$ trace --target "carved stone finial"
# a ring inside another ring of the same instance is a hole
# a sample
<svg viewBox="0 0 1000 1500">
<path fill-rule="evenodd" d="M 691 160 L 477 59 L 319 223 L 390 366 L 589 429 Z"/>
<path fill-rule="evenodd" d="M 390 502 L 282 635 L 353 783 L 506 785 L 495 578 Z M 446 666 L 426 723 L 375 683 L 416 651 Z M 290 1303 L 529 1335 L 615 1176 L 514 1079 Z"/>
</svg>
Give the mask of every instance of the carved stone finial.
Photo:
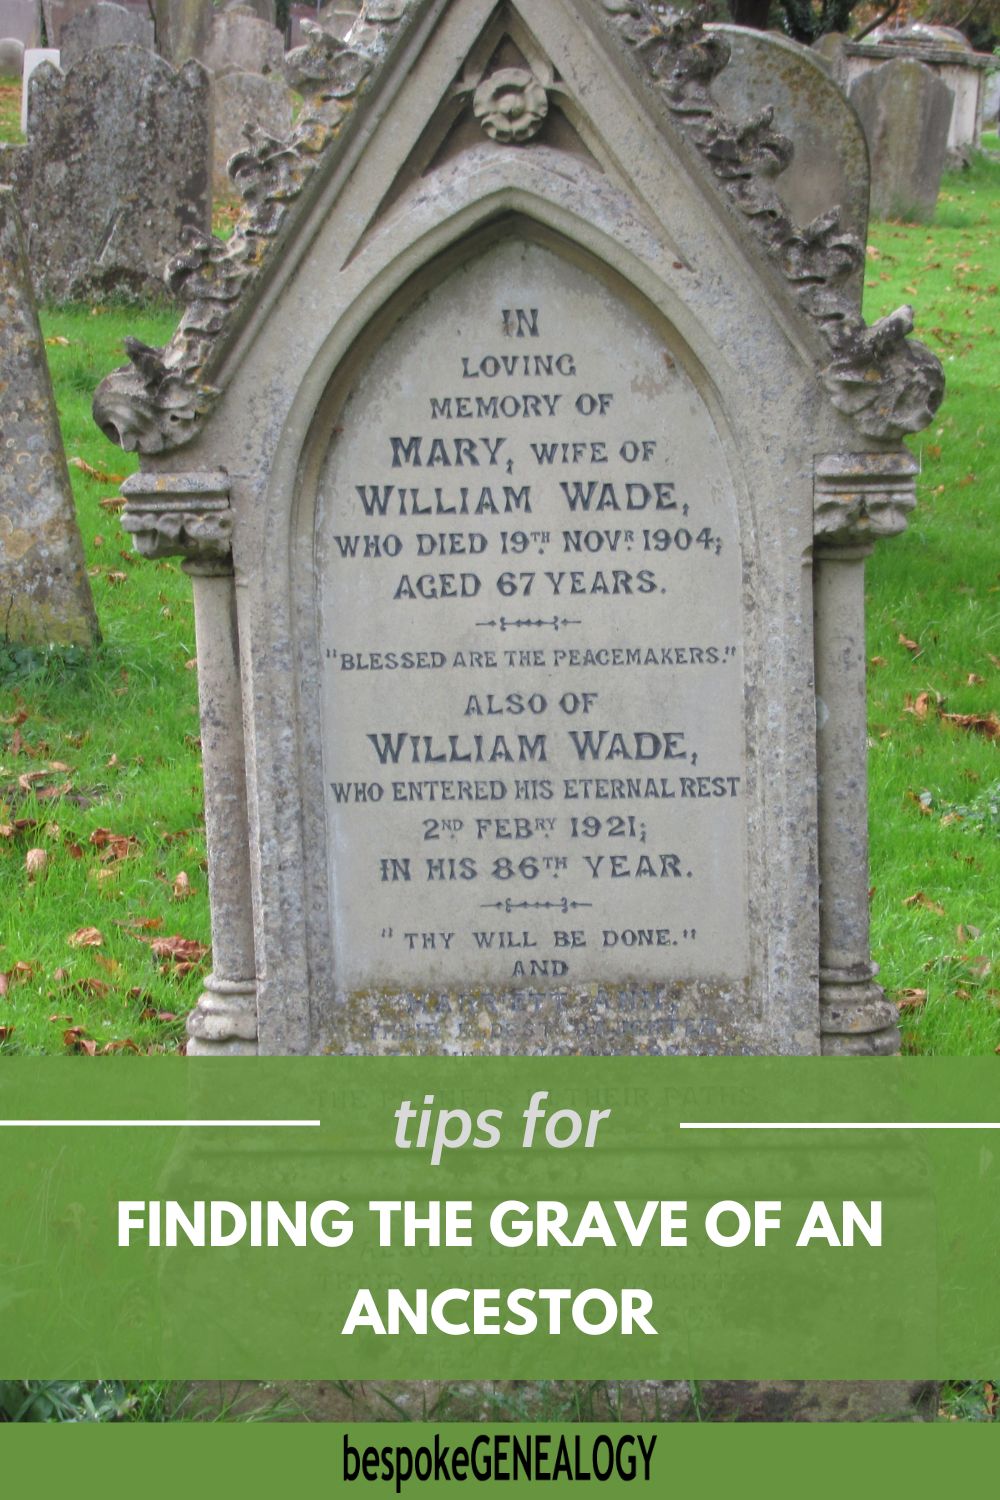
<svg viewBox="0 0 1000 1500">
<path fill-rule="evenodd" d="M 548 98 L 546 88 L 529 70 L 517 68 L 503 68 L 485 78 L 476 89 L 473 101 L 474 113 L 488 136 L 501 143 L 523 144 L 538 133 L 548 113 Z"/>
</svg>

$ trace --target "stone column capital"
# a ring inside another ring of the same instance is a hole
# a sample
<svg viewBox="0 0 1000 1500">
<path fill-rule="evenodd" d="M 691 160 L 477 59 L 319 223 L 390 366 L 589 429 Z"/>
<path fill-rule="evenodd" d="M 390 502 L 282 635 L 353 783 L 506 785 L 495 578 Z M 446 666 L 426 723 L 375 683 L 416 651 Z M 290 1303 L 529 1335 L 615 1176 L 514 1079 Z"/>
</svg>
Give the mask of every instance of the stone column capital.
<svg viewBox="0 0 1000 1500">
<path fill-rule="evenodd" d="M 184 570 L 195 575 L 221 576 L 233 571 L 231 540 L 234 519 L 230 503 L 229 475 L 221 471 L 174 474 L 140 472 L 130 477 L 121 488 L 127 503 L 122 518 L 123 529 L 132 535 L 134 548 L 145 557 L 153 559 L 178 556 L 184 560 Z"/>
<path fill-rule="evenodd" d="M 834 555 L 841 549 L 870 549 L 874 541 L 899 534 L 906 529 L 908 514 L 916 505 L 915 478 L 920 469 L 917 461 L 906 449 L 895 452 L 830 454 L 818 456 L 815 463 L 814 500 L 814 532 L 816 545 L 823 555 Z"/>
</svg>

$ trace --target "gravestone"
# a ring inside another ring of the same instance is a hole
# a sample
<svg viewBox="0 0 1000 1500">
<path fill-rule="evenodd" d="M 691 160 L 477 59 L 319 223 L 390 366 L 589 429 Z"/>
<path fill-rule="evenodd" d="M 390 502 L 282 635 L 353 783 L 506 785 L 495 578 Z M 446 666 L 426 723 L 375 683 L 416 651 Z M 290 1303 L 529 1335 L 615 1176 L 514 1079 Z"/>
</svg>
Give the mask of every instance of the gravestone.
<svg viewBox="0 0 1000 1500">
<path fill-rule="evenodd" d="M 244 6 L 216 14 L 209 37 L 202 54 L 202 61 L 217 77 L 229 72 L 265 74 L 280 70 L 284 55 L 283 36 L 273 25 L 261 20 Z"/>
<path fill-rule="evenodd" d="M 129 44 L 152 50 L 155 42 L 153 22 L 148 16 L 144 17 L 121 6 L 102 0 L 65 24 L 61 39 L 61 66 L 65 72 L 87 54 L 118 44 Z"/>
<path fill-rule="evenodd" d="M 39 47 L 41 42 L 41 11 L 40 0 L 0 0 L 0 37 L 19 39 L 25 49 Z"/>
<path fill-rule="evenodd" d="M 248 125 L 280 140 L 291 132 L 293 111 L 292 94 L 281 78 L 234 72 L 215 78 L 212 91 L 214 126 L 213 181 L 216 197 L 231 194 L 234 190 L 228 171 L 229 160 L 247 147 L 245 130 Z"/>
<path fill-rule="evenodd" d="M 49 63 L 58 68 L 60 61 L 60 54 L 58 49 L 44 48 L 26 49 L 24 56 L 22 78 L 21 121 L 20 121 L 22 134 L 27 133 L 29 112 L 30 88 L 32 76 L 43 63 Z"/>
<path fill-rule="evenodd" d="M 254 132 L 231 168 L 246 205 L 230 242 L 191 240 L 168 276 L 186 311 L 164 349 L 130 345 L 130 364 L 101 384 L 94 415 L 107 435 L 143 459 L 126 488 L 125 526 L 145 556 L 181 556 L 194 581 L 215 969 L 189 1025 L 191 1053 L 889 1053 L 898 1047 L 896 1012 L 875 983 L 869 954 L 865 774 L 864 560 L 876 538 L 899 533 L 914 502 L 915 463 L 900 440 L 928 423 L 943 393 L 939 362 L 909 337 L 909 307 L 868 328 L 851 287 L 865 250 L 833 210 L 801 227 L 782 203 L 780 175 L 793 147 L 766 118 L 729 118 L 709 88 L 729 63 L 730 42 L 692 15 L 660 27 L 628 0 L 451 0 L 428 28 L 404 0 L 368 0 L 350 46 L 315 28 L 284 67 L 306 104 L 287 143 Z"/>
<path fill-rule="evenodd" d="M 71 22 L 84 14 L 93 4 L 95 0 L 42 0 L 42 12 L 45 23 L 47 40 L 50 47 L 61 48 L 63 31 Z"/>
<path fill-rule="evenodd" d="M 215 12 L 212 0 L 153 0 L 157 47 L 161 55 L 177 67 L 191 59 L 201 60 L 210 36 Z"/>
<path fill-rule="evenodd" d="M 56 301 L 114 295 L 163 298 L 163 267 L 183 232 L 205 233 L 209 227 L 211 130 L 210 77 L 196 61 L 177 72 L 155 54 L 134 46 L 117 46 L 87 54 L 65 75 L 47 64 L 32 81 L 29 139 L 31 170 L 29 246 L 39 295 Z"/>
<path fill-rule="evenodd" d="M 0 39 L 0 77 L 20 80 L 23 72 L 25 48 L 22 42 L 16 38 L 6 38 Z"/>
<path fill-rule="evenodd" d="M 812 45 L 811 50 L 827 68 L 835 82 L 844 90 L 847 85 L 847 66 L 844 48 L 849 38 L 838 32 L 829 32 L 816 40 Z"/>
<path fill-rule="evenodd" d="M 953 96 L 947 85 L 922 63 L 910 58 L 896 58 L 857 78 L 851 87 L 850 98 L 862 122 L 868 142 L 872 169 L 871 210 L 873 216 L 919 222 L 932 219 L 946 162 Z"/>
<path fill-rule="evenodd" d="M 932 71 L 937 79 L 948 87 L 954 97 L 947 143 L 951 159 L 956 162 L 967 160 L 969 150 L 978 146 L 982 128 L 983 98 L 987 73 L 995 64 L 995 57 L 987 53 L 976 53 L 964 36 L 953 28 L 914 23 L 897 28 L 881 28 L 860 42 L 845 40 L 843 54 L 847 88 L 850 93 L 860 78 L 882 66 L 887 61 L 908 59 L 919 62 Z"/>
<path fill-rule="evenodd" d="M 240 0 L 232 0 L 224 7 L 228 11 L 239 9 L 252 11 L 259 18 L 274 27 L 276 20 L 276 7 L 275 0 L 247 0 L 247 3 L 240 4 Z"/>
<path fill-rule="evenodd" d="M 798 223 L 806 225 L 839 205 L 842 225 L 861 240 L 866 240 L 869 196 L 869 162 L 864 132 L 853 107 L 810 49 L 774 34 L 725 25 L 711 28 L 724 35 L 731 49 L 729 64 L 713 82 L 713 96 L 730 117 L 749 119 L 770 108 L 775 129 L 795 143 L 794 155 L 781 175 L 781 197 Z M 864 269 L 860 266 L 853 280 L 860 304 Z"/>
<path fill-rule="evenodd" d="M 0 639 L 13 643 L 93 646 L 99 637 L 41 331 L 38 322 L 24 242 L 11 189 L 0 186 L 0 291 L 5 315 L 0 320 L 0 445 L 3 451 L 0 484 Z"/>
</svg>

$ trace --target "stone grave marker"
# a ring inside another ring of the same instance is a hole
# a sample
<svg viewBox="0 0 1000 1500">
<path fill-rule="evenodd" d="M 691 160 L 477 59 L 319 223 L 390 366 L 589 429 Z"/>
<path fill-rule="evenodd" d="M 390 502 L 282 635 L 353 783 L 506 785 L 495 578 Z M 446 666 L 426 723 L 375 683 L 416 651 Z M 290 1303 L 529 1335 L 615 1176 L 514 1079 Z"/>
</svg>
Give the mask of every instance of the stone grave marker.
<svg viewBox="0 0 1000 1500">
<path fill-rule="evenodd" d="M 95 0 L 42 0 L 42 12 L 45 23 L 48 46 L 61 48 L 63 30 L 75 19 L 83 15 L 93 4 Z"/>
<path fill-rule="evenodd" d="M 164 265 L 185 231 L 203 235 L 209 227 L 211 128 L 210 77 L 197 61 L 185 64 L 179 72 L 147 49 L 122 45 L 87 54 L 65 75 L 49 65 L 32 82 L 29 136 L 31 171 L 29 246 L 39 295 L 58 301 L 116 294 L 134 297 L 164 297 Z"/>
<path fill-rule="evenodd" d="M 781 197 L 797 222 L 806 225 L 839 206 L 842 225 L 863 242 L 867 235 L 869 188 L 868 149 L 859 119 L 843 92 L 811 50 L 776 34 L 725 25 L 711 28 L 723 34 L 731 48 L 729 65 L 714 79 L 712 90 L 722 109 L 733 118 L 749 119 L 770 108 L 775 129 L 794 143 L 794 154 L 781 174 Z M 863 267 L 859 267 L 853 282 L 860 305 Z"/>
<path fill-rule="evenodd" d="M 921 62 L 911 58 L 895 58 L 858 77 L 850 88 L 850 99 L 861 120 L 867 137 L 872 170 L 871 211 L 874 217 L 928 222 L 933 216 L 947 159 L 949 129 L 953 106 L 953 94 L 946 84 Z"/>
<path fill-rule="evenodd" d="M 316 29 L 284 66 L 306 104 L 288 142 L 254 132 L 232 168 L 245 208 L 228 243 L 191 238 L 169 273 L 185 312 L 164 349 L 138 345 L 95 395 L 96 421 L 143 464 L 126 486 L 125 527 L 147 557 L 181 556 L 195 588 L 215 970 L 190 1021 L 191 1053 L 889 1053 L 898 1047 L 896 1012 L 876 984 L 868 945 L 863 564 L 875 540 L 901 531 L 914 501 L 915 463 L 900 440 L 929 422 L 944 389 L 939 362 L 910 338 L 910 308 L 866 326 L 852 287 L 865 248 L 833 210 L 799 226 L 781 200 L 781 171 L 794 147 L 766 117 L 730 117 L 717 100 L 731 42 L 692 14 L 668 26 L 637 0 L 446 0 L 435 6 L 368 0 L 350 45 Z"/>
<path fill-rule="evenodd" d="M 210 36 L 215 12 L 212 0 L 153 0 L 157 47 L 162 56 L 176 67 L 193 58 L 201 61 Z"/>
<path fill-rule="evenodd" d="M 233 72 L 214 78 L 212 89 L 214 130 L 213 141 L 213 182 L 216 196 L 226 196 L 234 191 L 228 172 L 228 163 L 233 156 L 247 148 L 245 129 L 249 125 L 281 140 L 291 132 L 293 111 L 292 93 L 281 78 L 251 73 Z"/>
<path fill-rule="evenodd" d="M 62 32 L 60 65 L 66 72 L 86 54 L 118 44 L 129 44 L 152 50 L 155 42 L 153 21 L 148 15 L 144 17 L 120 5 L 101 0 L 67 22 Z"/>
<path fill-rule="evenodd" d="M 40 0 L 0 0 L 0 37 L 18 39 L 26 49 L 39 47 L 41 40 L 41 11 Z"/>
<path fill-rule="evenodd" d="M 30 88 L 31 80 L 34 73 L 44 63 L 49 63 L 58 68 L 60 61 L 59 49 L 43 48 L 31 48 L 25 50 L 23 62 L 22 81 L 21 116 L 21 132 L 26 134 L 28 127 Z"/>
<path fill-rule="evenodd" d="M 266 74 L 280 70 L 284 55 L 283 36 L 276 28 L 258 17 L 245 5 L 216 14 L 209 37 L 202 54 L 203 63 L 218 77 L 229 72 Z"/>
<path fill-rule="evenodd" d="M 236 9 L 250 10 L 260 19 L 274 27 L 276 20 L 276 9 L 275 0 L 245 0 L 245 4 L 238 0 L 231 0 L 224 8 L 228 11 Z"/>
<path fill-rule="evenodd" d="M 45 348 L 38 321 L 25 247 L 13 194 L 8 187 L 0 187 L 0 296 L 4 310 L 0 323 L 0 491 L 0 641 L 45 646 L 52 644 L 91 646 L 100 638 L 55 407 Z"/>
<path fill-rule="evenodd" d="M 4 37 L 0 42 L 0 77 L 11 79 L 21 79 L 23 73 L 25 49 L 23 43 L 19 39 Z"/>
</svg>

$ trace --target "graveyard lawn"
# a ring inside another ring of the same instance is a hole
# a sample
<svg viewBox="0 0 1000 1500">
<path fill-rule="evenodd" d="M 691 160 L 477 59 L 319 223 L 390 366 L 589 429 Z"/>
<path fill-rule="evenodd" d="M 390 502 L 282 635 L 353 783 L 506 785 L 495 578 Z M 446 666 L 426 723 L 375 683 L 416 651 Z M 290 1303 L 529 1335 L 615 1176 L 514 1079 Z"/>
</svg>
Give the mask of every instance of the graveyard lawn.
<svg viewBox="0 0 1000 1500">
<path fill-rule="evenodd" d="M 92 659 L 0 649 L 0 1052 L 173 1050 L 183 1044 L 183 1014 L 195 1004 L 210 960 L 191 587 L 176 561 L 142 562 L 120 530 L 115 507 L 120 478 L 137 466 L 97 432 L 89 412 L 98 380 L 121 360 L 124 333 L 160 345 L 173 329 L 173 314 L 87 306 L 47 311 L 43 320 L 104 644 Z M 946 178 L 935 222 L 931 226 L 876 225 L 870 238 L 865 313 L 872 319 L 908 301 L 916 306 L 918 333 L 944 361 L 950 390 L 935 424 L 912 444 L 923 463 L 919 504 L 906 535 L 877 551 L 869 566 L 870 740 L 873 948 L 887 992 L 900 1004 L 906 1051 L 958 1054 L 1000 1051 L 1000 553 L 993 514 L 1000 476 L 992 419 L 996 325 L 1000 316 L 1000 163 L 981 160 L 966 174 Z"/>
</svg>

